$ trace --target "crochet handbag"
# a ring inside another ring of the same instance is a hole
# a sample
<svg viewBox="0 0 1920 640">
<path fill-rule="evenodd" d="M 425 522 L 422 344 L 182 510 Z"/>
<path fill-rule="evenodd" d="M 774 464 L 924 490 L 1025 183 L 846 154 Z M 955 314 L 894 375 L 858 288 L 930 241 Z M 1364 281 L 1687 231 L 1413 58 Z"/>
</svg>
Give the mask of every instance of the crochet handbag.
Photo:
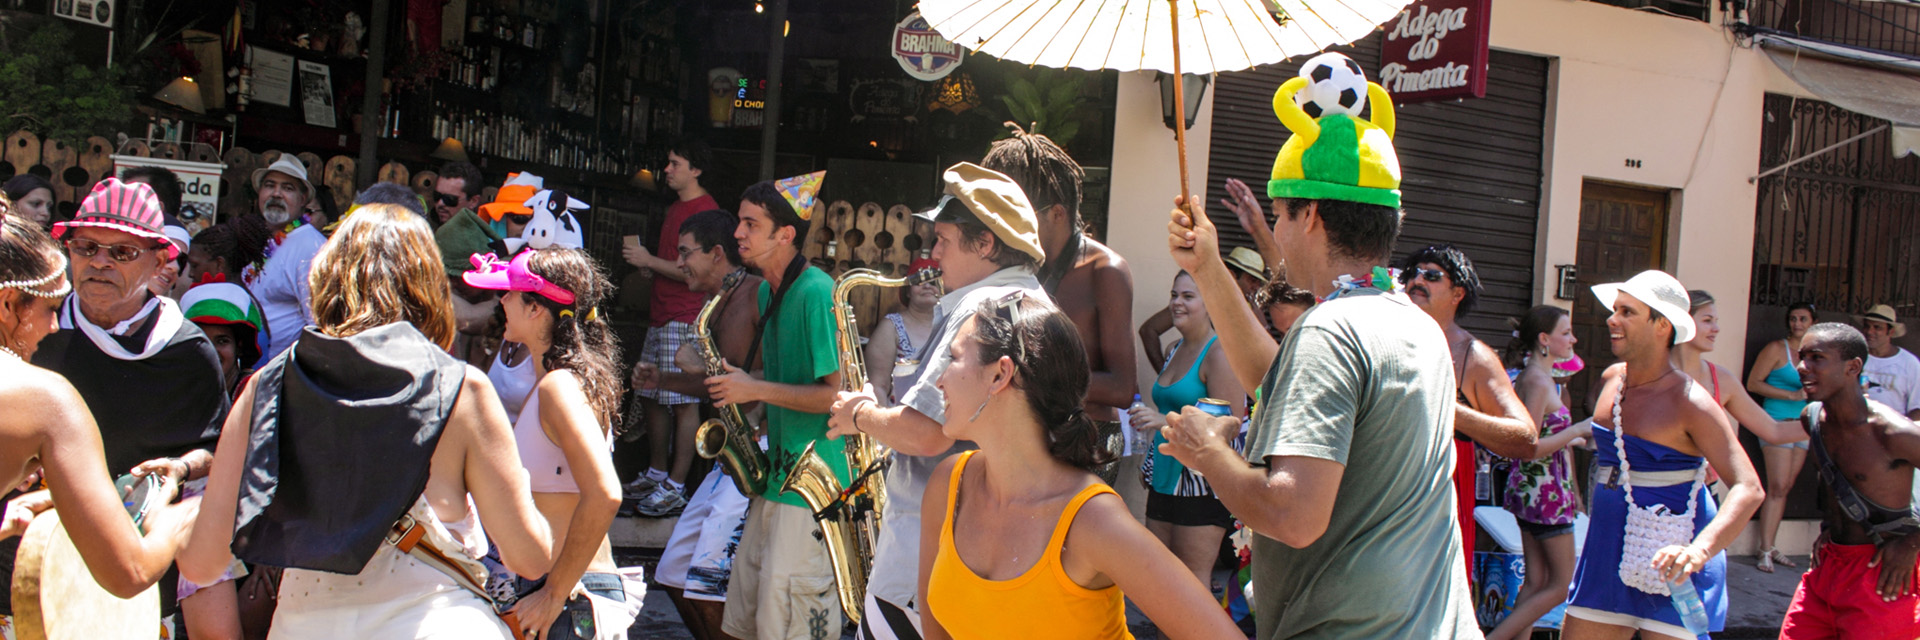
<svg viewBox="0 0 1920 640">
<path fill-rule="evenodd" d="M 1706 465 L 1702 464 L 1696 471 L 1688 496 L 1686 513 L 1673 513 L 1664 504 L 1649 508 L 1636 505 L 1633 495 L 1630 466 L 1624 445 L 1625 434 L 1621 426 L 1621 399 L 1625 391 L 1624 387 L 1616 395 L 1613 405 L 1613 427 L 1616 452 L 1618 456 L 1620 476 L 1627 504 L 1627 517 L 1618 572 L 1622 582 L 1626 585 L 1647 593 L 1665 596 L 1672 595 L 1668 585 L 1652 563 L 1654 555 L 1666 546 L 1683 546 L 1690 543 L 1694 535 L 1693 517 L 1698 495 L 1704 483 Z"/>
</svg>

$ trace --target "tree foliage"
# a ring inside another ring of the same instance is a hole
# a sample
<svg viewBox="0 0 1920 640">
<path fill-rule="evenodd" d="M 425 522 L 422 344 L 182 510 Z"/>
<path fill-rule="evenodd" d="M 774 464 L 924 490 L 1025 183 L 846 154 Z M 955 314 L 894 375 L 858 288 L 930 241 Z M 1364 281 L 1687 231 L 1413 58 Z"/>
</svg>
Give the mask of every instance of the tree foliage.
<svg viewBox="0 0 1920 640">
<path fill-rule="evenodd" d="M 1007 93 L 1001 97 L 1011 119 L 1031 133 L 1043 134 L 1064 148 L 1077 135 L 1081 122 L 1075 115 L 1081 104 L 1080 95 L 1088 75 L 1083 72 L 1038 68 L 1032 80 L 1015 76 L 1008 79 L 1006 85 Z"/>
<path fill-rule="evenodd" d="M 73 34 L 66 26 L 47 19 L 31 27 L 23 33 L 12 29 L 0 30 L 0 92 L 0 132 L 27 129 L 46 139 L 59 139 L 74 147 L 89 136 L 110 134 L 125 127 L 131 116 L 131 94 L 122 84 L 122 70 L 117 68 L 98 69 L 75 61 L 70 44 Z"/>
</svg>

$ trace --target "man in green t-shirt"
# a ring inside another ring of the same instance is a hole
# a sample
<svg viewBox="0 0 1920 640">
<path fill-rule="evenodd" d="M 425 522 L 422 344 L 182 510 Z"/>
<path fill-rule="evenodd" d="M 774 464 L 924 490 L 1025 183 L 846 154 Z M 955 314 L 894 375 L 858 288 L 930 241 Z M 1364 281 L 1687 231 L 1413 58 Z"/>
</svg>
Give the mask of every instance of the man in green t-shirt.
<svg viewBox="0 0 1920 640">
<path fill-rule="evenodd" d="M 1307 61 L 1300 76 L 1282 85 L 1274 101 L 1279 117 L 1295 135 L 1282 148 L 1267 189 L 1276 218 L 1273 235 L 1287 261 L 1288 278 L 1324 300 L 1298 319 L 1277 346 L 1247 308 L 1219 255 L 1217 232 L 1199 208 L 1178 200 L 1169 228 L 1170 251 L 1178 264 L 1193 274 L 1205 300 L 1226 302 L 1211 315 L 1236 376 L 1260 391 L 1243 454 L 1229 447 L 1239 423 L 1190 410 L 1170 418 L 1163 450 L 1204 475 L 1229 510 L 1256 533 L 1252 555 L 1254 611 L 1258 638 L 1480 638 L 1469 595 L 1454 507 L 1454 383 L 1448 343 L 1438 324 L 1400 292 L 1385 264 L 1401 226 L 1399 170 L 1392 146 L 1392 100 L 1380 86 L 1363 81 L 1373 120 L 1360 120 L 1361 105 L 1311 118 L 1292 99 L 1329 65 L 1360 69 L 1342 55 L 1329 53 Z"/>
<path fill-rule="evenodd" d="M 764 370 L 759 378 L 730 365 L 725 373 L 708 378 L 709 394 L 718 405 L 760 402 L 766 404 L 769 474 L 767 494 L 753 497 L 735 561 L 724 614 L 723 631 L 736 638 L 839 637 L 844 620 L 826 547 L 814 535 L 819 529 L 809 508 L 798 494 L 778 491 L 803 451 L 811 443 L 843 487 L 851 480 L 841 441 L 826 439 L 828 412 L 840 387 L 836 327 L 831 309 L 832 278 L 802 258 L 799 244 L 805 238 L 810 222 L 796 212 L 810 212 L 818 174 L 793 179 L 759 182 L 743 192 L 736 235 L 743 263 L 759 270 L 765 280 L 758 292 L 763 325 L 758 340 Z"/>
</svg>

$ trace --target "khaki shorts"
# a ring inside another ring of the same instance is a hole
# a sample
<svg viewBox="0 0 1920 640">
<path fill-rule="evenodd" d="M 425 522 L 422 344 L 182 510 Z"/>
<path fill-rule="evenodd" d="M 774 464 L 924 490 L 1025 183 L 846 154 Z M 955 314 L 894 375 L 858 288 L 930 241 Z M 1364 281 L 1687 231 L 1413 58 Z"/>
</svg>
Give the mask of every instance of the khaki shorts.
<svg viewBox="0 0 1920 640">
<path fill-rule="evenodd" d="M 724 612 L 723 630 L 734 637 L 789 640 L 840 639 L 845 619 L 838 599 L 832 567 L 825 544 L 814 537 L 818 526 L 809 510 L 752 497 L 746 524 L 735 559 Z"/>
</svg>

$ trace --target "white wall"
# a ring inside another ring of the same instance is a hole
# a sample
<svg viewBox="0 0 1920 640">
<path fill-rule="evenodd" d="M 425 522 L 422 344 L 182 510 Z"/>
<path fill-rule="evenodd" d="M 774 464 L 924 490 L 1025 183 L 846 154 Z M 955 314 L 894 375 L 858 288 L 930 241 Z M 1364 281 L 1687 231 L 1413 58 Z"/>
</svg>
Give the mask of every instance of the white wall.
<svg viewBox="0 0 1920 640">
<path fill-rule="evenodd" d="M 1175 196 L 1180 193 L 1177 152 L 1173 131 L 1163 124 L 1159 89 L 1152 72 L 1120 73 L 1115 114 L 1112 182 L 1107 243 L 1128 260 L 1134 280 L 1133 320 L 1135 325 L 1165 307 L 1173 276 L 1180 271 L 1168 254 L 1166 229 Z M 1214 87 L 1209 87 L 1193 127 L 1187 131 L 1189 187 L 1199 197 L 1205 197 Z M 1145 396 L 1155 377 L 1136 341 L 1140 393 Z"/>
</svg>

